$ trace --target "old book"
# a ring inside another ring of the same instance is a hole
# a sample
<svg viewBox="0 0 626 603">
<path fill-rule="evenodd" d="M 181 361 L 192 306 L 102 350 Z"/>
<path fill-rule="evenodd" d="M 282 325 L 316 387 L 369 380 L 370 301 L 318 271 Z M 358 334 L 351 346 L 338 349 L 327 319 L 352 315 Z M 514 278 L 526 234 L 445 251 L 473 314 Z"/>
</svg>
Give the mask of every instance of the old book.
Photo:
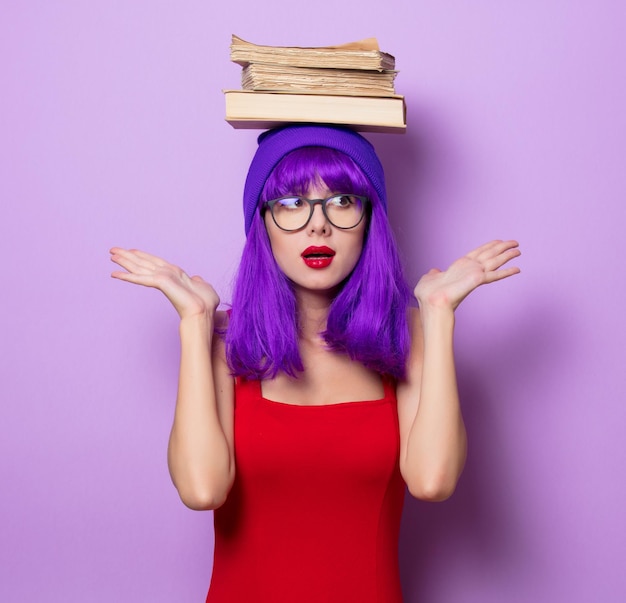
<svg viewBox="0 0 626 603">
<path fill-rule="evenodd" d="M 319 67 L 345 69 L 393 70 L 395 66 L 395 58 L 391 55 L 381 51 L 375 38 L 371 38 L 338 46 L 318 47 L 313 48 L 305 47 L 288 47 L 266 46 L 253 44 L 233 35 L 231 46 L 231 60 L 243 66 L 253 63 L 265 63 L 298 67 Z"/>
<path fill-rule="evenodd" d="M 307 92 L 326 94 L 342 94 L 356 96 L 395 96 L 394 83 L 397 71 L 377 71 L 350 69 L 338 69 L 310 68 L 283 66 L 261 63 L 251 63 L 242 69 L 242 86 L 243 90 L 268 91 Z"/>
<path fill-rule="evenodd" d="M 311 94 L 271 93 L 234 90 L 225 90 L 226 119 L 234 128 L 270 128 L 287 123 L 322 123 L 348 125 L 359 131 L 404 133 L 406 127 L 406 110 L 403 96 L 383 97 L 373 97 Z"/>
</svg>

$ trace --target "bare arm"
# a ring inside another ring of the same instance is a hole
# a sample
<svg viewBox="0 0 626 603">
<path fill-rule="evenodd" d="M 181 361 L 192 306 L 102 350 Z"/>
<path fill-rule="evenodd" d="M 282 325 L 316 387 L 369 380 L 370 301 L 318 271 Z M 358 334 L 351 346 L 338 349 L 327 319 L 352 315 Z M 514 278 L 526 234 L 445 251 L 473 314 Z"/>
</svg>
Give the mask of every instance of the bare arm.
<svg viewBox="0 0 626 603">
<path fill-rule="evenodd" d="M 401 439 L 400 465 L 403 476 L 413 496 L 431 501 L 444 500 L 453 493 L 464 466 L 466 455 L 466 437 L 457 388 L 453 349 L 454 311 L 465 297 L 480 285 L 497 281 L 519 273 L 519 268 L 500 268 L 506 263 L 520 254 L 515 241 L 494 241 L 476 249 L 454 263 L 444 272 L 432 270 L 422 278 L 414 290 L 421 310 L 412 311 L 410 321 L 412 341 L 406 381 L 398 384 L 398 405 Z"/>
<path fill-rule="evenodd" d="M 234 399 L 233 382 L 226 365 L 223 342 L 213 333 L 217 321 L 223 323 L 226 319 L 225 314 L 215 312 L 220 300 L 213 288 L 199 277 L 189 277 L 180 269 L 155 256 L 136 250 L 112 248 L 111 259 L 127 271 L 113 271 L 112 277 L 125 281 L 158 289 L 171 301 L 180 316 L 181 355 L 177 401 L 168 450 L 168 462 L 171 476 L 182 500 L 189 508 L 200 510 L 217 508 L 224 502 L 234 479 L 234 446 L 233 427 Z"/>
</svg>

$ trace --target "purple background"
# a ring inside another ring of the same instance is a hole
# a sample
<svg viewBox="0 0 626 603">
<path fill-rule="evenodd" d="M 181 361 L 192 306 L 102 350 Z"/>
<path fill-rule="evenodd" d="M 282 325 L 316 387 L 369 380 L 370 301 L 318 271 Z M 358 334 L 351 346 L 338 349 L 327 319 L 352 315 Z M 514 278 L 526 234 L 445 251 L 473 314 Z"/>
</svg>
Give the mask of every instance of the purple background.
<svg viewBox="0 0 626 603">
<path fill-rule="evenodd" d="M 516 238 L 522 243 L 521 276 L 477 292 L 459 309 L 457 355 L 470 441 L 469 463 L 455 496 L 444 504 L 407 503 L 401 542 L 402 579 L 407 602 L 616 602 L 626 600 L 624 483 L 624 261 L 618 245 L 625 221 L 626 83 L 623 2 L 590 0 L 507 2 L 320 0 L 306 4 L 272 0 L 215 6 L 210 2 L 96 1 L 3 2 L 0 11 L 0 223 L 2 338 L 0 429 L 0 601 L 115 601 L 190 602 L 203 600 L 210 577 L 212 542 L 211 514 L 188 511 L 179 501 L 166 471 L 166 447 L 175 396 L 178 351 L 176 314 L 158 293 L 110 280 L 109 246 L 135 246 L 163 256 L 212 281 L 226 302 L 243 241 L 240 196 L 257 132 L 232 130 L 224 121 L 222 88 L 239 88 L 239 67 L 228 62 L 230 33 L 267 44 L 325 45 L 376 35 L 382 48 L 398 56 L 397 90 L 407 96 L 410 128 L 405 136 L 372 135 L 387 171 L 394 222 L 412 281 L 432 266 L 443 267 L 476 245 L 493 238 Z"/>
</svg>

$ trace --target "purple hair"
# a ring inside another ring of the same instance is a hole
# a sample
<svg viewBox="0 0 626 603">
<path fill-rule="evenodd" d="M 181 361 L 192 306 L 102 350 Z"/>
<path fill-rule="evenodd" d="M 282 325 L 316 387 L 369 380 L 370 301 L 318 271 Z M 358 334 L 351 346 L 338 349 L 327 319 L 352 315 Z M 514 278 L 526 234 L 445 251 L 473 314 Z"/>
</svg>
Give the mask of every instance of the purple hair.
<svg viewBox="0 0 626 603">
<path fill-rule="evenodd" d="M 400 379 L 404 377 L 409 347 L 407 316 L 410 292 L 405 280 L 395 241 L 384 209 L 373 187 L 351 158 L 341 152 L 323 147 L 304 147 L 291 152 L 282 159 L 269 176 L 262 191 L 260 206 L 267 200 L 289 194 L 305 194 L 311 186 L 321 181 L 331 190 L 367 196 L 372 203 L 360 259 L 331 304 L 326 329 L 322 334 L 330 349 L 348 354 L 352 359 L 379 373 Z M 274 378 L 280 370 L 293 377 L 304 369 L 298 348 L 298 321 L 295 297 L 291 284 L 274 260 L 262 213 L 256 211 L 248 234 L 234 288 L 231 318 L 225 337 L 228 363 L 233 375 L 253 379 Z"/>
</svg>

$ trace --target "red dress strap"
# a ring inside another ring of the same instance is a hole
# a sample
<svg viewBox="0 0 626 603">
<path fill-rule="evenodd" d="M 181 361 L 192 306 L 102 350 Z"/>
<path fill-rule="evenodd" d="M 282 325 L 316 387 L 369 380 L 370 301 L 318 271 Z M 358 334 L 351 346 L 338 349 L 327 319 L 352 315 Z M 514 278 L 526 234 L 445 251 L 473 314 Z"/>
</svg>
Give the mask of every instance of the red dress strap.
<svg viewBox="0 0 626 603">
<path fill-rule="evenodd" d="M 258 380 L 249 380 L 242 377 L 235 377 L 235 404 L 248 402 L 261 397 L 261 382 Z"/>
</svg>

